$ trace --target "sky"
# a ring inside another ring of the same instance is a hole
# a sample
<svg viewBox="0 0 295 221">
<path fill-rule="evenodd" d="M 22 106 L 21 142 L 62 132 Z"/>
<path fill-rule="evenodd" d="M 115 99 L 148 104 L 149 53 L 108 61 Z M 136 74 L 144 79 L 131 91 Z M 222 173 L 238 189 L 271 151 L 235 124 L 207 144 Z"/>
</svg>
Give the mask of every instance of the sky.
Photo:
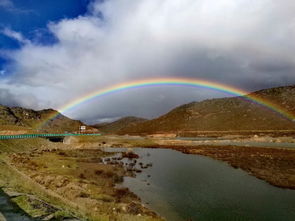
<svg viewBox="0 0 295 221">
<path fill-rule="evenodd" d="M 207 80 L 233 86 L 248 91 L 253 91 L 265 88 L 295 84 L 295 16 L 295 2 L 291 0 L 161 0 L 62 0 L 0 0 L 0 104 L 37 109 L 51 108 L 59 109 L 66 104 L 91 92 L 119 83 L 158 77 L 181 77 Z M 115 120 L 120 117 L 133 115 L 148 118 L 154 118 L 181 104 L 230 95 L 211 90 L 179 87 L 152 87 L 154 88 L 134 89 L 95 99 L 68 111 L 64 115 L 90 123 Z"/>
</svg>

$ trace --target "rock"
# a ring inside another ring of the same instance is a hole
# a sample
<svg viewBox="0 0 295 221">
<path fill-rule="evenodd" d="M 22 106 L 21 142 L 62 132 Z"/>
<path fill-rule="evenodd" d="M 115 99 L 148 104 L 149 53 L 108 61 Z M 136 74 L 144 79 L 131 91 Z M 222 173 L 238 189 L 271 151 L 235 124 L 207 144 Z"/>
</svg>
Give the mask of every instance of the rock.
<svg viewBox="0 0 295 221">
<path fill-rule="evenodd" d="M 143 213 L 141 205 L 137 203 L 133 202 L 129 203 L 131 204 L 128 204 L 127 208 L 127 212 L 131 214 L 137 215 L 138 214 Z"/>
<path fill-rule="evenodd" d="M 1 212 L 0 213 L 0 221 L 7 221 L 5 217 L 3 216 Z"/>
<path fill-rule="evenodd" d="M 121 208 L 123 212 L 126 212 L 127 210 L 126 206 L 122 206 Z"/>
<path fill-rule="evenodd" d="M 139 155 L 136 154 L 130 151 L 126 152 L 123 152 L 122 154 L 122 158 L 126 158 L 130 159 L 137 158 L 135 159 L 139 158 Z"/>
<path fill-rule="evenodd" d="M 54 214 L 51 214 L 49 215 L 42 219 L 42 220 L 46 221 L 51 220 L 54 218 Z"/>
</svg>

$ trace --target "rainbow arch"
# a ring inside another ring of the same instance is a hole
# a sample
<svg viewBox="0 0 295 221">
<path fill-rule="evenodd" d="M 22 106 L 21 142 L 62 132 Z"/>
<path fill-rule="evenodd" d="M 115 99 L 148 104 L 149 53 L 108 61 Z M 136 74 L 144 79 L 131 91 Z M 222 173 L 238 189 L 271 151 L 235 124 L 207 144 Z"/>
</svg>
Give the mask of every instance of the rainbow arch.
<svg viewBox="0 0 295 221">
<path fill-rule="evenodd" d="M 240 89 L 227 85 L 205 80 L 200 79 L 178 78 L 155 78 L 151 79 L 147 79 L 135 81 L 131 81 L 114 85 L 109 87 L 93 91 L 78 98 L 73 100 L 65 105 L 59 108 L 58 111 L 63 114 L 68 111 L 93 99 L 127 90 L 139 88 L 149 87 L 156 86 L 179 86 L 205 88 L 211 89 L 233 95 L 240 96 L 244 99 L 262 106 L 274 112 L 287 119 L 294 121 L 295 117 L 293 113 L 289 112 L 282 107 L 271 102 L 267 100 L 256 96 L 244 90 Z M 60 114 L 54 114 L 50 116 L 38 126 L 39 128 L 43 126 L 48 122 L 56 117 Z"/>
</svg>

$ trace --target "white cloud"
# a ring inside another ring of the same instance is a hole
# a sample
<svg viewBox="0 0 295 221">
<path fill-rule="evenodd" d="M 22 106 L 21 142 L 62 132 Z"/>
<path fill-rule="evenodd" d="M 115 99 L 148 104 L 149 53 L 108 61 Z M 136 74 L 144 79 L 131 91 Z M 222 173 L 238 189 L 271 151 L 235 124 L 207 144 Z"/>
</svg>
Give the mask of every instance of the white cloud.
<svg viewBox="0 0 295 221">
<path fill-rule="evenodd" d="M 10 0 L 0 0 L 0 7 L 8 8 L 12 8 L 13 6 L 13 2 Z"/>
<path fill-rule="evenodd" d="M 261 87 L 291 83 L 295 82 L 294 72 L 295 68 L 294 54 L 295 46 L 295 22 L 294 18 L 295 4 L 290 0 L 281 1 L 269 0 L 165 0 L 161 1 L 155 0 L 109 0 L 102 3 L 99 1 L 91 3 L 88 14 L 74 19 L 65 19 L 55 23 L 50 23 L 48 27 L 60 42 L 52 46 L 45 46 L 29 43 L 22 35 L 9 29 L 5 30 L 6 35 L 16 39 L 25 44 L 20 50 L 9 54 L 14 61 L 14 72 L 8 80 L 12 93 L 29 91 L 35 94 L 39 107 L 46 107 L 50 106 L 57 108 L 71 100 L 96 89 L 102 88 L 120 82 L 151 77 L 183 76 L 187 77 L 204 78 L 225 83 L 252 90 Z M 71 114 L 81 118 L 98 116 L 113 117 L 128 113 L 149 116 L 146 110 L 149 104 L 153 106 L 152 117 L 167 107 L 204 97 L 209 93 L 199 95 L 195 90 L 186 90 L 182 92 L 169 88 L 160 92 L 169 102 L 165 103 L 151 101 L 158 93 L 148 92 L 144 93 L 139 96 L 127 94 L 132 101 L 127 106 L 122 102 L 119 110 L 116 106 L 120 99 L 124 99 L 123 95 L 95 105 L 103 105 L 109 108 L 91 106 L 85 111 Z M 106 116 L 105 112 L 112 112 L 111 116 Z M 218 96 L 213 93 L 207 96 Z M 268 69 L 276 69 L 275 73 Z"/>
<path fill-rule="evenodd" d="M 14 31 L 15 30 L 10 30 L 12 29 L 5 27 L 7 28 L 5 28 L 0 32 L 5 35 L 6 35 L 6 36 L 16 40 L 21 43 L 24 44 L 29 44 L 30 42 L 28 39 L 24 38 L 23 34 L 22 36 L 22 33 Z"/>
</svg>

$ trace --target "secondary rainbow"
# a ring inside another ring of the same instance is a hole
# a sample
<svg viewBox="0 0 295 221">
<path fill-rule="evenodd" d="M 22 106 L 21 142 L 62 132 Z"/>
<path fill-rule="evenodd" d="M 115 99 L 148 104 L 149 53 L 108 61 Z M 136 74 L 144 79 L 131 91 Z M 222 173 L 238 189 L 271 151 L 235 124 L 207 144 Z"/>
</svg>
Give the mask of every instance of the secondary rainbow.
<svg viewBox="0 0 295 221">
<path fill-rule="evenodd" d="M 68 103 L 62 107 L 57 110 L 63 114 L 70 110 L 87 102 L 93 99 L 127 90 L 140 88 L 147 87 L 170 86 L 178 86 L 206 88 L 215 90 L 223 92 L 229 94 L 237 96 L 242 96 L 242 98 L 265 107 L 270 110 L 281 115 L 281 116 L 290 120 L 294 122 L 295 116 L 283 108 L 265 99 L 262 99 L 244 90 L 239 89 L 231 86 L 210 81 L 203 80 L 199 79 L 179 78 L 154 78 L 152 79 L 147 79 L 127 82 L 115 85 L 101 89 L 93 91 L 78 98 Z M 60 114 L 53 114 L 38 127 L 41 127 L 51 120 L 52 120 Z"/>
</svg>

